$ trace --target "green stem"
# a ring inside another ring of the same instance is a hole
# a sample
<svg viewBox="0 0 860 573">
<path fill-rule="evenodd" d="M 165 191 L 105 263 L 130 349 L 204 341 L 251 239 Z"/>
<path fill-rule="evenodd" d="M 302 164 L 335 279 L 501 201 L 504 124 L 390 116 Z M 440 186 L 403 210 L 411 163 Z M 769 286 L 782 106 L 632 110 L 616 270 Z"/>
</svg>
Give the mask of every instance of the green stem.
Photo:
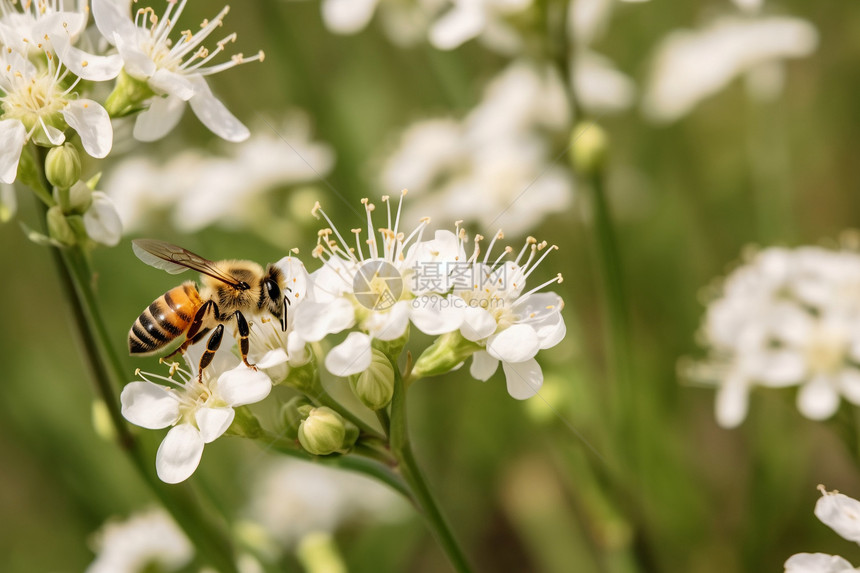
<svg viewBox="0 0 860 573">
<path fill-rule="evenodd" d="M 605 191 L 603 171 L 599 169 L 589 178 L 592 208 L 592 222 L 604 295 L 603 299 L 604 311 L 607 321 L 607 343 L 614 382 L 614 407 L 613 417 L 617 426 L 629 421 L 634 400 L 631 378 L 632 372 L 628 314 L 620 253 Z"/>
<path fill-rule="evenodd" d="M 408 433 L 407 419 L 406 388 L 397 363 L 392 363 L 395 374 L 395 386 L 391 409 L 390 442 L 392 452 L 399 462 L 399 468 L 404 478 L 412 490 L 416 504 L 422 512 L 431 531 L 458 573 L 469 573 L 471 568 L 450 527 L 442 514 L 412 451 Z"/>
<path fill-rule="evenodd" d="M 324 389 L 319 379 L 317 379 L 310 397 L 316 400 L 323 406 L 328 407 L 336 411 L 344 418 L 360 429 L 363 434 L 370 437 L 381 440 L 385 438 L 382 434 L 373 428 L 367 423 L 341 404 Z"/>
<path fill-rule="evenodd" d="M 120 447 L 128 456 L 133 465 L 148 486 L 204 555 L 203 561 L 214 565 L 224 572 L 237 573 L 230 543 L 225 534 L 201 515 L 188 486 L 169 489 L 153 472 L 150 456 L 140 448 L 121 413 L 116 392 L 123 384 L 124 377 L 121 364 L 114 351 L 91 285 L 91 274 L 84 251 L 78 246 L 66 250 L 52 249 L 52 257 L 61 285 L 61 290 L 68 304 L 97 392 L 107 407 Z M 37 149 L 39 184 L 32 187 L 39 197 L 43 225 L 49 204 L 41 195 L 48 194 L 50 187 L 44 174 L 44 154 Z"/>
</svg>

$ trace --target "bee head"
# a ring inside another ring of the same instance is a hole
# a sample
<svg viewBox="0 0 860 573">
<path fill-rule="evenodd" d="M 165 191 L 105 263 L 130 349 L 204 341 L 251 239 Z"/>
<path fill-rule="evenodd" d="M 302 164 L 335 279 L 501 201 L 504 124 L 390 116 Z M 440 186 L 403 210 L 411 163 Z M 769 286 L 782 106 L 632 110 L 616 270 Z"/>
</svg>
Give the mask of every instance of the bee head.
<svg viewBox="0 0 860 573">
<path fill-rule="evenodd" d="M 283 330 L 286 330 L 286 305 L 288 301 L 285 295 L 286 288 L 284 282 L 284 277 L 282 272 L 277 266 L 270 264 L 266 270 L 266 276 L 262 282 L 261 289 L 260 307 L 265 308 L 276 318 L 280 321 Z"/>
</svg>

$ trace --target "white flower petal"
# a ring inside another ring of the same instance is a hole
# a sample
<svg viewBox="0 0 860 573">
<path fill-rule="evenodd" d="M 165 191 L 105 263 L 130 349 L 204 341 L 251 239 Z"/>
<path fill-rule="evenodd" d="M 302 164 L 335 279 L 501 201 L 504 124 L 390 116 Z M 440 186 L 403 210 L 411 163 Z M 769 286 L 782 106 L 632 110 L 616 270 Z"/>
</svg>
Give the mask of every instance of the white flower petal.
<svg viewBox="0 0 860 573">
<path fill-rule="evenodd" d="M 365 28 L 372 17 L 377 4 L 378 0 L 323 0 L 321 7 L 322 15 L 326 28 L 335 33 L 342 34 L 353 34 Z"/>
<path fill-rule="evenodd" d="M 815 508 L 815 515 L 824 523 L 845 539 L 860 543 L 860 502 L 843 494 L 827 492 L 817 501 Z"/>
<path fill-rule="evenodd" d="M 87 99 L 79 99 L 71 102 L 64 108 L 62 114 L 68 125 L 78 133 L 85 151 L 94 158 L 105 158 L 112 148 L 113 138 L 113 131 L 109 115 L 105 109 L 97 102 Z"/>
<path fill-rule="evenodd" d="M 464 307 L 462 314 L 463 321 L 460 327 L 460 331 L 464 338 L 471 341 L 477 341 L 485 339 L 494 333 L 497 327 L 497 323 L 492 314 L 485 309 L 467 304 L 463 301 Z"/>
<path fill-rule="evenodd" d="M 63 131 L 51 125 L 47 124 L 40 118 L 39 121 L 42 127 L 43 132 L 51 144 L 57 146 L 65 142 L 65 135 Z"/>
<path fill-rule="evenodd" d="M 732 375 L 725 380 L 718 390 L 715 405 L 715 414 L 717 422 L 722 428 L 734 428 L 740 425 L 747 416 L 749 396 L 749 386 L 747 380 L 739 375 Z"/>
<path fill-rule="evenodd" d="M 160 67 L 148 80 L 148 84 L 156 93 L 163 94 L 167 94 L 185 101 L 190 100 L 195 94 L 195 86 L 186 76 Z"/>
<path fill-rule="evenodd" d="M 532 359 L 538 352 L 540 345 L 536 332 L 530 326 L 517 324 L 491 337 L 487 342 L 487 352 L 492 356 L 506 362 L 522 362 Z"/>
<path fill-rule="evenodd" d="M 311 355 L 307 347 L 307 343 L 297 332 L 293 331 L 287 335 L 287 351 L 290 365 L 295 366 L 305 365 L 310 359 Z"/>
<path fill-rule="evenodd" d="M 470 374 L 476 379 L 482 381 L 488 380 L 496 371 L 498 367 L 499 360 L 490 356 L 486 351 L 480 350 L 473 354 L 470 369 Z"/>
<path fill-rule="evenodd" d="M 322 303 L 311 301 L 306 301 L 301 304 L 293 317 L 295 330 L 303 339 L 309 342 L 318 342 L 329 334 L 335 334 L 354 325 L 355 321 L 355 313 L 352 303 L 344 298 L 338 298 L 326 303 Z"/>
<path fill-rule="evenodd" d="M 805 417 L 815 420 L 823 420 L 832 416 L 838 409 L 840 399 L 833 382 L 829 377 L 820 375 L 815 377 L 800 388 L 797 398 L 797 405 L 799 410 Z"/>
<path fill-rule="evenodd" d="M 122 69 L 123 61 L 119 55 L 101 56 L 91 54 L 73 46 L 69 33 L 64 30 L 48 35 L 55 49 L 59 60 L 74 74 L 85 80 L 92 81 L 106 81 L 117 77 Z"/>
<path fill-rule="evenodd" d="M 411 321 L 420 331 L 430 335 L 438 335 L 454 331 L 460 328 L 463 321 L 463 310 L 454 307 L 452 301 L 439 295 L 426 295 L 417 298 L 412 301 Z"/>
<path fill-rule="evenodd" d="M 118 213 L 111 199 L 103 193 L 97 191 L 92 193 L 93 202 L 82 218 L 89 237 L 99 243 L 109 246 L 114 246 L 119 243 L 122 233 L 122 224 Z"/>
<path fill-rule="evenodd" d="M 411 301 L 399 301 L 390 308 L 382 312 L 378 311 L 371 312 L 370 316 L 363 324 L 371 336 L 380 340 L 394 340 L 401 337 L 405 332 L 409 322 L 411 307 Z"/>
<path fill-rule="evenodd" d="M 464 2 L 456 5 L 436 21 L 430 30 L 429 40 L 434 47 L 441 50 L 450 50 L 458 47 L 467 41 L 476 37 L 484 28 L 486 24 L 486 14 L 479 4 L 468 2 Z"/>
<path fill-rule="evenodd" d="M 138 426 L 149 429 L 159 429 L 167 427 L 178 421 L 180 415 L 179 402 L 166 387 L 149 382 L 138 381 L 127 384 L 123 389 L 120 397 L 121 401 L 121 413 L 128 421 Z"/>
<path fill-rule="evenodd" d="M 813 554 L 807 553 L 800 553 L 792 556 L 784 563 L 785 573 L 845 573 L 854 572 L 855 570 L 849 562 L 840 556 L 818 553 Z"/>
<path fill-rule="evenodd" d="M 841 394 L 850 402 L 856 405 L 860 405 L 860 370 L 852 367 L 846 367 L 838 374 L 839 385 Z"/>
<path fill-rule="evenodd" d="M 216 383 L 213 392 L 225 403 L 230 406 L 240 406 L 259 402 L 268 396 L 272 388 L 271 379 L 263 372 L 254 370 L 243 365 L 240 365 L 221 374 Z"/>
<path fill-rule="evenodd" d="M 0 181 L 7 184 L 13 183 L 16 179 L 18 166 L 22 150 L 27 138 L 26 128 L 19 120 L 3 119 L 0 123 L 0 154 Z"/>
<path fill-rule="evenodd" d="M 278 348 L 267 351 L 260 359 L 256 361 L 255 365 L 257 368 L 264 369 L 272 368 L 286 363 L 288 359 L 287 351 L 282 348 Z"/>
<path fill-rule="evenodd" d="M 368 335 L 358 332 L 351 332 L 343 343 L 331 349 L 325 359 L 325 365 L 328 371 L 335 375 L 344 377 L 362 372 L 370 366 L 372 358 L 371 345 L 371 340 Z"/>
<path fill-rule="evenodd" d="M 514 363 L 503 361 L 502 363 L 506 378 L 507 388 L 509 395 L 514 398 L 520 400 L 527 399 L 537 394 L 543 382 L 543 377 L 541 369 L 536 360 L 531 359 L 526 361 Z"/>
<path fill-rule="evenodd" d="M 149 100 L 149 107 L 138 115 L 135 123 L 133 135 L 136 140 L 146 142 L 155 141 L 162 138 L 177 125 L 183 114 L 186 104 L 183 100 L 173 96 L 161 97 L 156 96 Z"/>
<path fill-rule="evenodd" d="M 213 95 L 205 79 L 201 76 L 193 76 L 188 78 L 194 87 L 194 95 L 189 102 L 195 114 L 202 123 L 215 134 L 224 139 L 231 142 L 241 142 L 248 138 L 250 134 L 249 130 L 234 116 L 229 112 L 222 102 Z"/>
<path fill-rule="evenodd" d="M 114 37 L 116 33 L 122 37 L 131 38 L 135 37 L 136 31 L 131 18 L 131 2 L 126 1 L 108 0 L 92 0 L 91 7 L 93 15 L 97 28 L 108 42 L 114 43 Z"/>
<path fill-rule="evenodd" d="M 117 49 L 124 63 L 124 71 L 129 75 L 144 82 L 156 72 L 156 66 L 152 59 L 144 52 L 139 47 L 133 39 L 137 36 L 137 30 L 132 26 L 132 31 L 128 34 L 123 34 L 117 33 L 113 35 L 113 42 Z"/>
<path fill-rule="evenodd" d="M 204 449 L 204 441 L 199 431 L 190 424 L 184 423 L 176 426 L 169 431 L 160 445 L 156 455 L 156 468 L 158 476 L 163 482 L 173 484 L 181 482 L 191 476 L 198 466 Z"/>
<path fill-rule="evenodd" d="M 201 407 L 195 413 L 195 419 L 204 443 L 210 443 L 222 435 L 227 431 L 235 416 L 235 411 L 230 407 L 215 408 Z"/>
</svg>

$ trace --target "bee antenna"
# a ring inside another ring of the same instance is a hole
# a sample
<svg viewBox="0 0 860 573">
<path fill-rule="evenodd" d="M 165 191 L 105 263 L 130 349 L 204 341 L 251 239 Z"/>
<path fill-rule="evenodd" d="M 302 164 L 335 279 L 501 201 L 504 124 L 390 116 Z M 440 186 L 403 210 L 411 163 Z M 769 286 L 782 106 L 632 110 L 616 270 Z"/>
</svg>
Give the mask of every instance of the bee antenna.
<svg viewBox="0 0 860 573">
<path fill-rule="evenodd" d="M 281 323 L 282 331 L 287 331 L 287 322 L 288 308 L 290 304 L 289 298 L 285 296 L 284 299 L 283 314 L 282 312 Z"/>
</svg>

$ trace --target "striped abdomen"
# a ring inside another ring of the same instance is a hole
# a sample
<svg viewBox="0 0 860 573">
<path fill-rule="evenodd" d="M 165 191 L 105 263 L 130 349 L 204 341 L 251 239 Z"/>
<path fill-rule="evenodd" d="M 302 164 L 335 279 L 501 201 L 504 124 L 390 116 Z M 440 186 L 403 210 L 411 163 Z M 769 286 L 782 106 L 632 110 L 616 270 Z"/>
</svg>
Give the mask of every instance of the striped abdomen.
<svg viewBox="0 0 860 573">
<path fill-rule="evenodd" d="M 202 305 L 202 300 L 193 282 L 187 282 L 170 290 L 156 300 L 137 318 L 129 333 L 128 343 L 130 354 L 144 354 L 156 352 L 186 332 L 190 326 L 198 310 Z"/>
</svg>

